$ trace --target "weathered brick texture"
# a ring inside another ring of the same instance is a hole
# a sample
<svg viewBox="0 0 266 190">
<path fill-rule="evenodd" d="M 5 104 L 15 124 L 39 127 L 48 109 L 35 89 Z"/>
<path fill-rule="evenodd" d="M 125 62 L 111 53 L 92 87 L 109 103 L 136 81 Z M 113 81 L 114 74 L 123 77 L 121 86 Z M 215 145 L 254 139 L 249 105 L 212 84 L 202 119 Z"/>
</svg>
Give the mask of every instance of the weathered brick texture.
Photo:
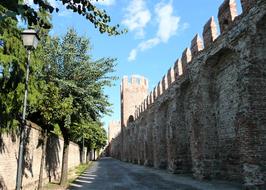
<svg viewBox="0 0 266 190">
<path fill-rule="evenodd" d="M 35 189 L 37 186 L 40 170 L 41 157 L 42 153 L 40 142 L 42 135 L 40 127 L 31 122 L 31 127 L 28 127 L 26 131 L 26 141 L 25 166 L 23 178 L 23 189 Z M 19 141 L 19 136 L 12 134 L 1 134 L 0 139 L 0 189 L 6 190 L 10 190 L 15 189 L 16 181 L 17 164 Z M 59 180 L 60 178 L 62 158 L 63 148 L 63 140 L 50 133 L 47 144 L 47 148 L 45 154 L 44 179 L 45 182 Z M 79 146 L 71 142 L 70 145 L 68 163 L 68 167 L 72 168 L 80 164 L 80 153 Z"/>
<path fill-rule="evenodd" d="M 139 110 L 137 118 L 126 127 L 118 137 L 113 145 L 113 156 L 131 162 L 161 168 L 165 168 L 175 173 L 192 173 L 196 178 L 201 179 L 217 178 L 241 182 L 248 189 L 266 189 L 266 73 L 266 0 L 242 0 L 243 14 L 236 15 L 236 2 L 231 0 L 225 0 L 219 9 L 219 24 L 222 35 L 218 36 L 213 16 L 204 27 L 203 37 L 204 41 L 204 50 L 198 36 L 193 39 L 191 45 L 192 51 L 186 49 L 181 57 L 162 79 L 163 83 L 169 81 L 166 89 L 165 84 L 161 93 L 160 82 L 149 95 L 154 99 L 148 102 L 147 109 Z M 182 64 L 183 72 L 179 72 L 178 66 Z"/>
</svg>

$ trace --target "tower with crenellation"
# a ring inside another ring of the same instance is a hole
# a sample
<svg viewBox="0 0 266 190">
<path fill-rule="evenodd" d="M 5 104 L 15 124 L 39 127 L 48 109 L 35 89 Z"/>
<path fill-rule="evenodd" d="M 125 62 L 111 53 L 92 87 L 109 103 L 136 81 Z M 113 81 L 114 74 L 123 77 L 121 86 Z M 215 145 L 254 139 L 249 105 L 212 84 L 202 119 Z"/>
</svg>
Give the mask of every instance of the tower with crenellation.
<svg viewBox="0 0 266 190">
<path fill-rule="evenodd" d="M 134 120 L 136 116 L 135 115 L 135 111 L 138 106 L 140 106 L 144 99 L 147 97 L 148 93 L 148 81 L 146 78 L 142 76 L 133 75 L 132 74 L 131 79 L 126 76 L 123 77 L 121 85 L 121 113 L 121 125 L 122 127 L 126 127 L 128 123 Z"/>
</svg>

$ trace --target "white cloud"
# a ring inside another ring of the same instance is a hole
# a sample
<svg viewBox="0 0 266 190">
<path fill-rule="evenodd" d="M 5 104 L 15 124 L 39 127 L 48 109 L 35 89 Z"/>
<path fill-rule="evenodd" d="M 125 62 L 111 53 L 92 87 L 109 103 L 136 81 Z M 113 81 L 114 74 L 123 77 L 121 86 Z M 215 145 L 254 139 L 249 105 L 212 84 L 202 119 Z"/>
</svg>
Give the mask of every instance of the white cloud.
<svg viewBox="0 0 266 190">
<path fill-rule="evenodd" d="M 144 51 L 153 47 L 159 44 L 160 43 L 160 39 L 156 37 L 157 38 L 152 38 L 148 40 L 141 42 L 138 46 L 138 48 L 142 51 Z"/>
<path fill-rule="evenodd" d="M 173 15 L 173 10 L 172 1 L 167 2 L 169 3 L 165 3 L 161 2 L 156 5 L 154 11 L 156 16 L 156 20 L 158 25 L 158 29 L 156 34 L 155 37 L 149 39 L 141 42 L 136 48 L 131 51 L 128 60 L 131 61 L 135 60 L 139 51 L 144 51 L 146 50 L 154 47 L 161 43 L 167 43 L 172 36 L 176 35 L 177 31 L 186 29 L 188 26 L 187 22 L 183 24 L 180 30 L 180 17 L 176 16 Z"/>
<path fill-rule="evenodd" d="M 152 48 L 158 44 L 160 43 L 160 39 L 158 38 L 154 38 L 147 40 L 140 43 L 137 47 L 137 48 L 131 50 L 130 55 L 129 53 L 128 61 L 134 61 L 136 58 L 139 51 L 143 52 L 144 51 L 148 49 Z"/>
<path fill-rule="evenodd" d="M 172 4 L 170 1 L 168 4 L 164 4 L 160 3 L 156 5 L 155 11 L 159 25 L 159 29 L 158 30 L 157 35 L 161 40 L 163 42 L 168 42 L 169 38 L 176 34 L 178 27 L 179 27 L 180 17 L 174 16 L 173 13 L 173 9 Z"/>
<path fill-rule="evenodd" d="M 189 23 L 185 22 L 186 23 L 183 23 L 180 29 L 182 31 L 183 31 L 189 28 L 190 27 Z"/>
<path fill-rule="evenodd" d="M 129 55 L 128 60 L 130 61 L 134 61 L 136 59 L 137 53 L 137 49 L 132 49 Z"/>
<path fill-rule="evenodd" d="M 144 37 L 145 34 L 144 29 L 150 20 L 151 18 L 151 14 L 149 10 L 150 9 L 147 9 L 145 2 L 145 0 L 132 0 L 126 9 L 126 14 L 123 20 L 122 19 L 122 24 L 123 24 L 131 31 L 135 31 L 137 37 Z"/>
<path fill-rule="evenodd" d="M 91 3 L 96 4 L 102 5 L 105 6 L 111 6 L 115 4 L 115 0 L 101 0 L 95 1 L 97 0 L 92 0 Z"/>
</svg>

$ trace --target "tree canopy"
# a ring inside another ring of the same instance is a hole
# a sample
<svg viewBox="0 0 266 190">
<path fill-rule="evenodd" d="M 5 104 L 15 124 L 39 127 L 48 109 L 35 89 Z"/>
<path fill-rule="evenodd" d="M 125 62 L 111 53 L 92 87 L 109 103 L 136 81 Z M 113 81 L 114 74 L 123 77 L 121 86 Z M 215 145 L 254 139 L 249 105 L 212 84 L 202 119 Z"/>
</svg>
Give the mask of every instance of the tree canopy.
<svg viewBox="0 0 266 190">
<path fill-rule="evenodd" d="M 90 22 L 102 33 L 107 33 L 110 35 L 118 35 L 127 31 L 125 30 L 120 30 L 118 24 L 114 26 L 110 26 L 111 18 L 106 12 L 106 11 L 99 8 L 93 4 L 91 0 L 57 0 L 68 9 L 73 12 L 78 14 L 86 18 Z M 0 16 L 0 20 L 7 17 L 11 17 L 16 18 L 17 15 L 21 15 L 27 21 L 30 26 L 39 24 L 40 27 L 46 28 L 51 28 L 50 22 L 47 22 L 39 16 L 37 11 L 31 6 L 27 4 L 25 4 L 24 0 L 1 0 L 0 5 L 6 9 L 6 11 L 2 12 Z M 38 6 L 39 11 L 45 11 L 51 13 L 60 11 L 57 7 L 53 7 L 47 0 L 33 0 L 34 4 Z"/>
<path fill-rule="evenodd" d="M 107 134 L 105 130 L 102 126 L 102 123 L 98 121 L 89 121 L 85 122 L 85 120 L 83 123 L 79 123 L 71 132 L 71 139 L 76 142 L 83 146 L 83 144 L 91 150 L 92 149 L 99 149 L 103 148 L 106 144 L 107 138 Z"/>
<path fill-rule="evenodd" d="M 99 121 L 102 115 L 110 112 L 108 98 L 104 93 L 103 88 L 111 85 L 115 77 L 109 75 L 113 72 L 115 64 L 115 59 L 105 58 L 93 61 L 88 53 L 91 49 L 89 40 L 85 37 L 80 37 L 74 29 L 69 29 L 64 37 L 52 37 L 47 40 L 42 49 L 42 54 L 37 58 L 47 65 L 43 66 L 42 75 L 39 75 L 40 81 L 45 81 L 45 85 L 40 85 L 41 89 L 39 89 L 42 95 L 39 98 L 38 106 L 32 114 L 40 115 L 36 118 L 43 118 L 44 125 L 50 123 L 59 126 L 61 133 L 64 138 L 64 145 L 63 158 L 67 157 L 68 151 L 68 144 L 70 140 L 80 143 L 79 136 L 84 136 L 86 147 L 99 149 L 105 145 L 106 141 L 106 134 Z M 64 184 L 66 181 L 66 174 L 67 168 L 63 167 L 68 164 L 63 163 L 61 183 Z"/>
<path fill-rule="evenodd" d="M 108 108 L 110 105 L 106 96 L 103 92 L 103 86 L 110 86 L 115 77 L 109 76 L 106 74 L 113 72 L 115 59 L 105 58 L 95 61 L 94 62 L 88 54 L 90 47 L 90 43 L 87 38 L 78 36 L 74 29 L 69 29 L 66 35 L 61 38 L 52 38 L 47 42 L 43 48 L 43 53 L 46 55 L 38 57 L 44 62 L 49 64 L 44 67 L 46 74 L 47 80 L 59 88 L 59 95 L 61 100 L 66 99 L 72 104 L 72 109 L 68 114 L 69 116 L 65 115 L 64 117 L 69 117 L 74 123 L 78 123 L 82 120 L 97 120 L 101 115 L 109 112 Z M 57 118 L 60 118 L 61 111 Z"/>
<path fill-rule="evenodd" d="M 96 61 L 92 59 L 89 53 L 91 49 L 90 42 L 88 38 L 78 35 L 74 29 L 69 29 L 65 35 L 61 37 L 53 37 L 49 35 L 49 29 L 43 28 L 39 19 L 33 26 L 39 29 L 39 35 L 41 35 L 41 40 L 36 50 L 31 54 L 30 65 L 30 75 L 27 114 L 27 119 L 36 123 L 46 131 L 55 131 L 64 137 L 64 149 L 62 169 L 62 184 L 66 183 L 67 161 L 68 158 L 67 153 L 70 140 L 81 144 L 81 136 L 84 138 L 82 140 L 89 149 L 99 149 L 105 146 L 107 138 L 106 133 L 100 121 L 102 115 L 110 113 L 108 97 L 104 94 L 103 87 L 112 85 L 112 81 L 117 78 L 111 75 L 114 70 L 116 59 L 110 58 L 102 58 Z M 11 16 L 0 21 L 0 128 L 0 135 L 3 130 L 18 129 L 21 119 L 22 107 L 23 103 L 26 66 L 26 51 L 22 44 L 21 35 L 22 29 L 18 27 L 18 21 Z M 46 11 L 43 8 L 36 13 L 45 23 L 50 23 L 51 15 Z M 7 9 L 0 5 L 0 14 L 7 12 Z"/>
<path fill-rule="evenodd" d="M 26 60 L 26 53 L 21 41 L 20 31 L 17 27 L 17 22 L 12 19 L 8 19 L 0 23 L 0 40 L 2 41 L 2 45 L 0 48 L 0 120 L 1 130 L 14 126 L 14 122 L 17 123 L 17 120 L 21 111 L 23 97 L 20 95 L 23 94 L 24 88 L 23 82 L 24 76 L 23 76 L 25 69 L 24 64 Z M 5 126 L 5 128 L 2 127 Z"/>
<path fill-rule="evenodd" d="M 15 19 L 11 18 L 7 18 L 0 21 L 0 39 L 1 43 L 0 52 L 0 89 L 1 87 L 0 96 L 0 120 L 1 130 L 8 130 L 11 128 L 16 128 L 21 120 L 22 107 L 23 103 L 24 87 L 25 75 L 26 69 L 25 64 L 27 60 L 26 57 L 26 51 L 24 47 L 22 42 L 21 35 L 22 29 L 18 27 L 18 23 Z M 30 67 L 31 73 L 29 84 L 29 88 L 30 92 L 28 98 L 29 105 L 28 110 L 28 114 L 35 110 L 38 104 L 38 99 L 41 95 L 41 91 L 39 91 L 39 87 L 44 85 L 44 81 L 40 80 L 37 80 L 37 76 L 42 73 L 42 67 L 46 64 L 35 56 L 42 52 L 42 45 L 39 45 L 36 51 L 32 54 L 31 59 L 31 63 Z M 48 30 L 39 27 L 40 31 L 39 32 L 42 37 L 40 44 L 45 42 L 47 38 L 48 34 Z M 47 12 L 38 12 L 41 18 L 47 22 L 49 22 L 50 16 Z M 0 14 L 6 10 L 0 6 Z"/>
</svg>

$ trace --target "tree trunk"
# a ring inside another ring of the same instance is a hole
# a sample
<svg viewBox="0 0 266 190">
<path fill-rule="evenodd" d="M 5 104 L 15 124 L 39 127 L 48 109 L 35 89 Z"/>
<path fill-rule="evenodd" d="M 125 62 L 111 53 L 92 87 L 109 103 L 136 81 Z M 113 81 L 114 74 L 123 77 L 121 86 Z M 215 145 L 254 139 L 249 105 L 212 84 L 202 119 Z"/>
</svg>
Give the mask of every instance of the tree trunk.
<svg viewBox="0 0 266 190">
<path fill-rule="evenodd" d="M 81 161 L 82 164 L 86 163 L 85 160 L 85 153 L 84 140 L 84 136 L 82 139 L 82 158 L 81 156 L 82 162 Z"/>
<path fill-rule="evenodd" d="M 69 145 L 69 136 L 68 131 L 65 127 L 64 129 L 61 129 L 63 135 L 64 141 L 63 156 L 62 161 L 62 165 L 61 176 L 60 185 L 62 186 L 66 186 L 68 181 L 68 161 Z"/>
<path fill-rule="evenodd" d="M 44 131 L 44 135 L 42 147 L 42 154 L 41 158 L 40 171 L 39 177 L 38 190 L 44 189 L 43 188 L 43 172 L 45 157 L 47 143 L 48 135 L 48 131 L 46 128 Z"/>
</svg>

